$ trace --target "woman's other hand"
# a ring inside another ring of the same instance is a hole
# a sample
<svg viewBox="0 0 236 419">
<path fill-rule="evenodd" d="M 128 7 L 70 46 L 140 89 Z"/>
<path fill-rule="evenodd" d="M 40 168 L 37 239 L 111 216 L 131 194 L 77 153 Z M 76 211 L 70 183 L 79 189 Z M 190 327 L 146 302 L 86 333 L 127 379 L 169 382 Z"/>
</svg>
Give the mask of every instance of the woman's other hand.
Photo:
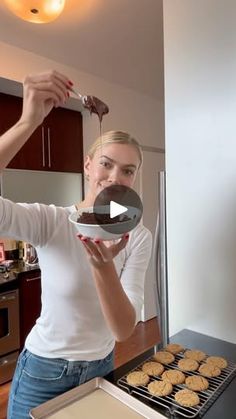
<svg viewBox="0 0 236 419">
<path fill-rule="evenodd" d="M 50 71 L 27 76 L 23 83 L 23 107 L 21 121 L 33 124 L 36 126 L 40 125 L 52 109 L 53 107 L 57 107 L 65 103 L 69 96 L 69 92 L 68 91 L 73 84 L 66 76 L 54 70 L 50 70 Z"/>
<path fill-rule="evenodd" d="M 87 253 L 89 259 L 92 265 L 96 268 L 102 267 L 112 261 L 118 254 L 126 245 L 128 241 L 129 235 L 125 234 L 118 243 L 114 243 L 108 246 L 106 246 L 102 240 L 97 239 L 93 240 L 87 237 L 80 235 L 77 236 L 82 242 Z"/>
</svg>

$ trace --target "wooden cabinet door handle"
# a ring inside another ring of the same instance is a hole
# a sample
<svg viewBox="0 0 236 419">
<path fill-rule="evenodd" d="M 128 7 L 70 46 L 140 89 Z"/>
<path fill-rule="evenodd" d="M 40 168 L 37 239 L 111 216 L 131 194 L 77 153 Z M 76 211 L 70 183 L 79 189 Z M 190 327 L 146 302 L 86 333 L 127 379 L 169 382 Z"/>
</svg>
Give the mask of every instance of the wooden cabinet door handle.
<svg viewBox="0 0 236 419">
<path fill-rule="evenodd" d="M 43 167 L 45 167 L 45 137 L 44 132 L 44 128 L 43 125 L 41 129 L 42 141 L 42 159 Z"/>
<path fill-rule="evenodd" d="M 26 282 L 30 282 L 35 280 L 39 280 L 42 278 L 38 276 L 39 277 L 27 278 L 26 277 Z"/>
<path fill-rule="evenodd" d="M 50 133 L 50 129 L 49 127 L 47 131 L 48 135 L 48 165 L 50 169 L 51 166 L 51 142 Z"/>
</svg>

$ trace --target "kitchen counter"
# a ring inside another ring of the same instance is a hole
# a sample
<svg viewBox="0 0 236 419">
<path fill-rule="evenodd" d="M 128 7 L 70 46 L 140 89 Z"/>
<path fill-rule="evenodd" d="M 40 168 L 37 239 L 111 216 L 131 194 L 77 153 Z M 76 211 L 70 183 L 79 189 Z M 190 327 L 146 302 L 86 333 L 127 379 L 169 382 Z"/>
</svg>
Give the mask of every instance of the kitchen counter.
<svg viewBox="0 0 236 419">
<path fill-rule="evenodd" d="M 10 270 L 11 279 L 0 283 L 0 292 L 5 292 L 10 291 L 19 287 L 19 281 L 24 274 L 25 276 L 25 273 L 35 273 L 35 275 L 40 275 L 40 269 L 38 264 L 32 265 L 30 266 L 24 263 L 24 261 L 15 261 Z"/>
<path fill-rule="evenodd" d="M 208 354 L 222 356 L 234 363 L 236 363 L 236 344 L 234 344 L 204 335 L 190 330 L 185 329 L 170 338 L 170 342 L 180 343 L 186 348 L 202 350 Z M 236 376 L 224 391 L 211 406 L 204 415 L 204 419 L 236 419 Z M 153 354 L 154 347 L 128 363 L 108 374 L 105 378 L 112 383 L 116 383 L 118 379 L 134 368 Z M 160 410 L 163 415 L 165 412 Z"/>
<path fill-rule="evenodd" d="M 13 266 L 12 270 L 15 272 L 19 273 L 32 271 L 40 268 L 38 264 L 30 265 L 27 264 L 23 261 L 16 261 Z"/>
</svg>

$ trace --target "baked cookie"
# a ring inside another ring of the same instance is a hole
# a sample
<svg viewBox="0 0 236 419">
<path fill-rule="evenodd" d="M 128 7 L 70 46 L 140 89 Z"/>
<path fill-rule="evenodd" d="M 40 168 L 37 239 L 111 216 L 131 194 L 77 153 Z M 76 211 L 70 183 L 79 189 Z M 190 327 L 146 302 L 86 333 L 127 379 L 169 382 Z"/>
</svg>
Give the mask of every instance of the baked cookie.
<svg viewBox="0 0 236 419">
<path fill-rule="evenodd" d="M 143 372 L 144 372 L 149 375 L 151 375 L 158 376 L 162 374 L 164 370 L 164 366 L 161 364 L 157 362 L 149 361 L 151 362 L 146 362 L 142 367 Z"/>
<path fill-rule="evenodd" d="M 198 369 L 199 365 L 197 361 L 193 359 L 189 359 L 185 358 L 178 361 L 178 365 L 179 369 L 180 369 L 184 371 L 196 371 Z"/>
<path fill-rule="evenodd" d="M 164 380 L 168 381 L 173 385 L 181 384 L 184 383 L 185 379 L 185 374 L 184 376 L 183 372 L 176 370 L 167 370 L 163 372 L 162 376 L 162 380 Z"/>
<path fill-rule="evenodd" d="M 192 407 L 198 405 L 200 402 L 199 396 L 194 392 L 190 390 L 186 389 L 185 389 L 178 391 L 175 395 L 175 399 L 179 405 L 180 404 L 181 406 Z"/>
<path fill-rule="evenodd" d="M 196 391 L 202 391 L 206 390 L 209 386 L 209 383 L 207 379 L 199 375 L 194 375 L 196 376 L 190 376 L 186 378 L 185 383 L 187 387 L 191 390 Z"/>
<path fill-rule="evenodd" d="M 221 372 L 220 368 L 210 363 L 205 363 L 201 365 L 198 370 L 200 373 L 202 375 L 206 377 L 216 377 L 220 375 L 221 373 Z"/>
<path fill-rule="evenodd" d="M 152 395 L 157 396 L 165 396 L 169 395 L 173 391 L 173 387 L 171 383 L 167 381 L 154 381 L 148 384 L 148 390 Z"/>
<path fill-rule="evenodd" d="M 164 349 L 164 350 L 169 352 L 175 355 L 175 354 L 179 354 L 177 353 L 184 351 L 184 348 L 179 344 L 175 343 L 171 343 L 167 345 Z"/>
<path fill-rule="evenodd" d="M 211 356 L 206 359 L 206 363 L 208 364 L 208 363 L 216 366 L 221 369 L 226 368 L 228 364 L 226 360 L 227 359 L 225 359 L 221 357 L 215 356 Z"/>
<path fill-rule="evenodd" d="M 133 386 L 139 386 L 148 384 L 149 380 L 150 380 L 148 375 L 145 373 L 141 371 L 135 371 L 130 373 L 129 373 L 126 378 L 128 383 L 129 384 Z"/>
<path fill-rule="evenodd" d="M 206 355 L 203 351 L 197 350 L 187 350 L 186 352 L 185 350 L 184 357 L 186 357 L 184 358 L 191 359 L 195 360 L 199 362 L 203 361 L 206 357 Z"/>
<path fill-rule="evenodd" d="M 154 354 L 153 358 L 157 361 L 163 364 L 168 364 L 172 363 L 175 359 L 174 355 L 169 352 L 165 351 L 159 351 L 155 354 Z"/>
</svg>

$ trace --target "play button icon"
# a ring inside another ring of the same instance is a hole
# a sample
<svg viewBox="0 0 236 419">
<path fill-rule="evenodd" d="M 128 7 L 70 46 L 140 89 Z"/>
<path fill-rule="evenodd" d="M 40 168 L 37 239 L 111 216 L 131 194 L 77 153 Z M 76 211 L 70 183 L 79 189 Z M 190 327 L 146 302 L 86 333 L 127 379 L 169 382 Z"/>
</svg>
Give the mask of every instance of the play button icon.
<svg viewBox="0 0 236 419">
<path fill-rule="evenodd" d="M 118 202 L 111 201 L 110 204 L 110 218 L 113 218 L 121 214 L 126 212 L 127 210 L 128 212 L 128 208 L 124 207 L 124 206 L 117 203 Z"/>
<path fill-rule="evenodd" d="M 103 230 L 113 234 L 124 234 L 136 227 L 140 221 L 143 213 L 143 208 L 141 200 L 138 194 L 132 189 L 123 185 L 111 185 L 100 192 L 94 201 L 93 211 L 97 222 Z"/>
</svg>

